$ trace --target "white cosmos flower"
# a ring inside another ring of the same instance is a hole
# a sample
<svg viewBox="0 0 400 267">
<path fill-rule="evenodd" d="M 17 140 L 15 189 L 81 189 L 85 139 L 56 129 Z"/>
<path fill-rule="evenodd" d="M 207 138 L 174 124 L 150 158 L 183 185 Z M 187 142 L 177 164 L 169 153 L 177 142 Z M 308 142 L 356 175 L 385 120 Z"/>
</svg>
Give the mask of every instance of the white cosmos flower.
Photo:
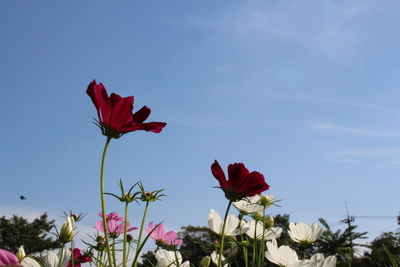
<svg viewBox="0 0 400 267">
<path fill-rule="evenodd" d="M 292 240 L 299 243 L 309 243 L 309 244 L 314 242 L 322 235 L 323 231 L 323 230 L 317 223 L 313 223 L 310 225 L 300 222 L 296 224 L 291 222 L 289 225 L 289 230 L 288 232 Z"/>
<path fill-rule="evenodd" d="M 28 256 L 29 257 L 24 257 L 22 261 L 21 260 L 21 265 L 24 267 L 41 267 L 41 266 L 37 261 L 32 258 Z"/>
<path fill-rule="evenodd" d="M 249 229 L 246 233 L 251 239 L 254 239 L 255 234 L 257 239 L 262 239 L 263 225 L 263 223 L 258 221 L 252 220 L 247 223 L 247 225 Z M 266 241 L 278 238 L 280 237 L 282 232 L 282 228 L 278 227 L 273 227 L 265 229 L 264 234 L 264 240 Z"/>
<path fill-rule="evenodd" d="M 313 255 L 310 260 L 302 260 L 295 266 L 298 267 L 335 267 L 336 265 L 336 257 L 334 256 L 330 256 L 325 259 L 323 254 L 318 253 L 318 254 Z"/>
<path fill-rule="evenodd" d="M 214 264 L 217 265 L 218 265 L 219 255 L 217 252 L 213 251 L 211 255 L 211 259 Z M 222 254 L 222 262 L 224 262 L 225 258 Z M 225 267 L 226 267 L 230 266 L 227 264 L 222 265 Z"/>
<path fill-rule="evenodd" d="M 220 235 L 222 234 L 223 222 L 223 221 L 216 210 L 211 209 L 211 210 L 208 216 L 208 224 L 210 229 L 215 233 Z M 239 234 L 240 234 L 240 229 L 238 228 L 239 224 L 240 221 L 238 217 L 234 215 L 228 215 L 227 217 L 224 234 L 226 236 L 235 236 Z M 242 233 L 246 232 L 248 229 L 244 222 L 242 220 Z"/>
<path fill-rule="evenodd" d="M 296 266 L 296 263 L 298 263 L 298 257 L 295 251 L 290 248 L 291 247 L 286 246 L 282 246 L 278 247 L 276 240 L 277 239 L 272 239 L 272 241 L 268 241 L 266 244 L 267 248 L 267 250 L 265 254 L 266 258 L 271 262 L 276 264 L 280 266 L 289 267 Z"/>
<path fill-rule="evenodd" d="M 256 196 L 248 197 L 233 203 L 236 208 L 238 209 L 241 214 L 246 214 L 244 215 L 256 213 L 263 211 L 263 205 L 262 207 L 259 203 L 261 196 L 262 195 L 254 195 Z"/>
<path fill-rule="evenodd" d="M 176 261 L 175 252 L 174 251 L 170 251 L 163 249 L 159 248 L 161 249 L 158 249 L 155 255 L 157 262 L 157 266 L 160 267 L 176 267 L 177 265 Z M 181 267 L 190 267 L 190 265 L 189 261 L 184 261 L 186 262 L 182 263 L 182 257 L 179 251 L 176 251 L 178 260 Z"/>
<path fill-rule="evenodd" d="M 44 258 L 44 265 L 47 267 L 66 267 L 69 261 L 71 256 L 71 251 L 70 253 L 69 249 L 62 249 L 57 253 L 56 253 L 53 251 L 48 252 L 46 256 Z M 59 263 L 60 259 L 61 261 L 60 266 Z"/>
</svg>

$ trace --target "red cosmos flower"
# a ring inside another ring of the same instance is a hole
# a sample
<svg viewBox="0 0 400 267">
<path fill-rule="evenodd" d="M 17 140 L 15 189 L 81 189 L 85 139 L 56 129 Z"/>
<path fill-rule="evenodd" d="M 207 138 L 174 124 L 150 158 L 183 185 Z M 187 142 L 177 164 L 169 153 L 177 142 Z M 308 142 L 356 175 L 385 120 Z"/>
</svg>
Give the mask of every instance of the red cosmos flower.
<svg viewBox="0 0 400 267">
<path fill-rule="evenodd" d="M 227 199 L 233 202 L 237 201 L 245 197 L 253 196 L 262 192 L 269 189 L 269 185 L 265 181 L 264 176 L 258 172 L 254 171 L 250 173 L 243 163 L 236 163 L 228 165 L 228 179 L 227 181 L 223 170 L 219 164 L 216 160 L 211 166 L 211 170 L 213 175 L 220 183 L 220 187 L 224 192 Z"/>
<path fill-rule="evenodd" d="M 118 138 L 127 133 L 138 130 L 143 130 L 158 133 L 167 125 L 163 122 L 152 122 L 144 123 L 152 111 L 146 105 L 132 115 L 134 96 L 122 97 L 113 93 L 109 97 L 102 83 L 98 84 L 93 80 L 89 85 L 86 92 L 91 98 L 97 110 L 98 116 L 98 126 L 101 128 L 103 135 L 112 138 Z"/>
</svg>

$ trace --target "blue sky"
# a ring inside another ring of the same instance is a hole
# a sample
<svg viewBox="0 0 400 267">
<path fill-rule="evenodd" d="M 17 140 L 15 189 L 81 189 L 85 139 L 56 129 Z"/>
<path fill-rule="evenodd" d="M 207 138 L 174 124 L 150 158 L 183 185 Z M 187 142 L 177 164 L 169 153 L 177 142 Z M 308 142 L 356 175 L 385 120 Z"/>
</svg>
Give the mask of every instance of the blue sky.
<svg viewBox="0 0 400 267">
<path fill-rule="evenodd" d="M 135 111 L 145 104 L 153 109 L 149 121 L 166 121 L 168 125 L 161 134 L 134 132 L 111 142 L 106 165 L 106 191 L 118 192 L 117 181 L 122 178 L 127 187 L 141 180 L 148 191 L 165 188 L 168 197 L 151 207 L 148 220 L 163 221 L 171 230 L 187 225 L 206 225 L 208 212 L 212 207 L 222 213 L 227 203 L 210 171 L 210 166 L 216 158 L 226 170 L 228 163 L 243 162 L 250 169 L 263 173 L 271 187 L 269 193 L 282 200 L 279 208 L 271 208 L 270 214 L 289 213 L 294 221 L 314 222 L 321 216 L 335 227 L 345 227 L 338 222 L 344 218 L 346 200 L 351 214 L 361 216 L 397 216 L 399 212 L 400 130 L 399 2 L 395 1 L 285 1 L 120 1 L 113 3 L 102 1 L 10 1 L 0 1 L 0 77 L 2 94 L 0 144 L 2 148 L 0 173 L 2 184 L 0 198 L 0 215 L 17 214 L 32 217 L 46 210 L 53 219 L 61 220 L 64 210 L 88 213 L 81 226 L 88 230 L 95 222 L 100 209 L 98 181 L 101 154 L 105 139 L 91 121 L 97 114 L 85 90 L 91 79 L 103 82 L 109 92 L 135 96 Z M 372 238 L 382 231 L 393 231 L 398 227 L 394 219 L 356 219 L 356 224 Z M 132 224 L 139 225 L 141 207 L 132 207 L 130 219 Z M 122 211 L 122 205 L 110 198 L 107 204 L 108 211 Z M 20 202 L 19 194 L 24 194 L 29 200 Z"/>
</svg>

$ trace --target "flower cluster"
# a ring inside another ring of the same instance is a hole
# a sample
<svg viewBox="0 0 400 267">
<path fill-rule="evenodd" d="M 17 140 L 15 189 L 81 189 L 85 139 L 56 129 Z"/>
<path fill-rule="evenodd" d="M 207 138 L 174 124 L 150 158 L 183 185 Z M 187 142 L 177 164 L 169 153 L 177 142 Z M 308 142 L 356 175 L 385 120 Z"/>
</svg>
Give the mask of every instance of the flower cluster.
<svg viewBox="0 0 400 267">
<path fill-rule="evenodd" d="M 109 213 L 111 214 L 106 215 L 107 227 L 107 231 L 111 238 L 117 238 L 119 235 L 124 233 L 125 226 L 125 222 L 124 222 L 122 217 L 120 217 L 118 213 L 114 212 Z M 98 220 L 100 221 L 97 221 L 95 226 L 92 227 L 99 231 L 104 233 L 103 220 Z M 128 222 L 127 227 L 127 232 L 130 232 L 139 228 L 135 227 L 130 227 L 130 225 Z M 97 214 L 101 217 L 102 217 L 102 213 Z"/>
<path fill-rule="evenodd" d="M 134 96 L 122 97 L 114 93 L 109 96 L 104 85 L 93 80 L 88 86 L 86 92 L 90 97 L 97 111 L 96 123 L 106 138 L 101 164 L 100 177 L 100 191 L 101 211 L 98 215 L 102 218 L 92 227 L 98 231 L 93 238 L 94 243 L 83 242 L 89 246 L 89 250 L 85 251 L 75 248 L 74 241 L 76 230 L 76 224 L 83 216 L 74 214 L 66 215 L 66 219 L 58 234 L 58 240 L 62 246 L 58 252 L 50 251 L 40 260 L 26 255 L 23 246 L 15 254 L 0 248 L 0 266 L 47 267 L 79 267 L 85 263 L 92 263 L 96 266 L 106 267 L 127 267 L 128 261 L 132 260 L 132 267 L 137 267 L 140 254 L 147 240 L 152 237 L 157 246 L 155 257 L 158 267 L 191 267 L 191 262 L 183 260 L 182 254 L 178 250 L 183 241 L 175 231 L 165 231 L 164 223 L 154 224 L 151 220 L 145 228 L 147 211 L 151 205 L 165 196 L 162 189 L 150 191 L 145 190 L 141 182 L 137 182 L 126 192 L 120 179 L 121 196 L 104 192 L 104 167 L 107 149 L 111 139 L 118 139 L 126 133 L 142 130 L 159 134 L 167 124 L 163 122 L 145 122 L 151 113 L 150 107 L 145 106 L 133 113 Z M 336 265 L 336 256 L 326 257 L 322 254 L 308 255 L 310 259 L 299 259 L 297 251 L 285 245 L 278 246 L 278 241 L 284 230 L 274 226 L 274 218 L 266 214 L 268 208 L 277 203 L 272 195 L 261 195 L 270 188 L 262 173 L 255 171 L 250 172 L 243 163 L 234 163 L 227 166 L 227 176 L 216 159 L 211 166 L 211 172 L 217 181 L 228 203 L 223 219 L 213 208 L 208 215 L 208 227 L 218 239 L 214 240 L 215 250 L 201 260 L 200 267 L 208 267 L 212 263 L 218 267 L 228 267 L 235 263 L 231 254 L 242 253 L 246 266 L 264 266 L 265 259 L 281 267 L 332 267 Z M 288 236 L 305 251 L 324 233 L 316 222 L 310 225 L 301 222 L 289 224 Z M 145 203 L 140 228 L 131 226 L 128 221 L 128 212 L 130 203 Z M 106 213 L 106 195 L 115 197 L 125 205 L 125 212 L 123 217 L 116 212 Z M 228 213 L 232 205 L 239 211 L 238 215 Z M 127 234 L 139 228 L 137 236 Z M 135 254 L 130 258 L 131 247 Z M 140 190 L 133 191 L 138 186 Z M 116 257 L 117 251 L 121 257 Z M 146 232 L 146 237 L 142 236 Z"/>
</svg>

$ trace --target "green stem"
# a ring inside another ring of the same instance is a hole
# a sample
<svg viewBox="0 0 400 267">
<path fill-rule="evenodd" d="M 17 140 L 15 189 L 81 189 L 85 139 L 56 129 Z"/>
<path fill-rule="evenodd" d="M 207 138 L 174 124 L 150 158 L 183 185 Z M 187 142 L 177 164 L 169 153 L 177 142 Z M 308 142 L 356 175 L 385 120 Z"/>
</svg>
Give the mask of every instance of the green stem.
<svg viewBox="0 0 400 267">
<path fill-rule="evenodd" d="M 255 218 L 255 229 L 253 239 L 253 249 L 252 262 L 252 266 L 255 266 L 255 261 L 256 261 L 255 257 L 256 257 L 257 237 L 257 221 Z"/>
<path fill-rule="evenodd" d="M 105 241 L 106 249 L 110 266 L 113 266 L 113 262 L 110 247 L 107 224 L 106 215 L 105 201 L 104 194 L 104 173 L 105 159 L 108 146 L 111 140 L 111 137 L 107 137 L 107 138 L 103 152 L 101 164 L 100 179 L 100 185 L 101 203 L 103 226 L 105 237 Z"/>
<path fill-rule="evenodd" d="M 72 239 L 71 244 L 71 261 L 72 267 L 75 267 L 74 251 L 74 244 Z"/>
<path fill-rule="evenodd" d="M 264 262 L 264 255 L 265 231 L 266 230 L 265 223 L 265 214 L 266 208 L 264 205 L 263 212 L 263 227 L 261 241 L 259 256 L 259 266 L 262 267 Z"/>
<path fill-rule="evenodd" d="M 245 267 L 248 267 L 248 251 L 246 245 L 244 248 L 244 253 Z"/>
<path fill-rule="evenodd" d="M 113 261 L 116 266 L 116 255 L 115 242 L 115 238 L 113 238 L 112 251 L 113 257 Z"/>
<path fill-rule="evenodd" d="M 64 244 L 61 249 L 60 257 L 59 260 L 58 267 L 62 266 L 61 265 L 62 259 L 63 261 L 64 251 Z"/>
<path fill-rule="evenodd" d="M 96 266 L 99 266 L 100 256 L 100 251 L 97 251 L 97 259 Z"/>
<path fill-rule="evenodd" d="M 129 203 L 127 201 L 125 204 L 125 215 L 124 228 L 123 245 L 123 267 L 126 267 L 127 255 L 126 247 L 127 243 L 127 234 L 128 216 L 128 207 Z"/>
<path fill-rule="evenodd" d="M 104 258 L 104 254 L 102 250 L 100 253 L 100 261 L 99 266 L 103 266 L 104 264 L 103 263 L 104 259 L 102 258 Z"/>
<path fill-rule="evenodd" d="M 146 204 L 142 218 L 141 225 L 137 242 L 136 252 L 136 256 L 137 256 L 138 252 L 139 254 L 140 248 L 140 244 L 143 231 L 145 221 L 147 213 L 147 212 L 149 205 L 149 201 L 146 201 Z M 132 266 L 137 267 L 137 261 L 134 261 Z"/>
<path fill-rule="evenodd" d="M 177 253 L 177 252 L 175 249 L 174 251 L 176 263 L 176 267 L 180 267 L 180 264 L 179 259 Z"/>
<path fill-rule="evenodd" d="M 239 228 L 240 226 L 240 235 L 241 243 L 243 247 L 243 255 L 245 263 L 245 267 L 248 267 L 247 250 L 247 247 L 246 246 L 243 242 L 242 224 L 242 219 L 243 221 L 242 215 L 240 215 Z"/>
<path fill-rule="evenodd" d="M 218 263 L 218 267 L 222 267 L 222 257 L 224 245 L 225 229 L 227 219 L 229 210 L 231 206 L 232 202 L 233 201 L 229 201 L 229 203 L 226 210 L 224 217 L 223 227 L 222 228 L 220 248 Z"/>
</svg>

